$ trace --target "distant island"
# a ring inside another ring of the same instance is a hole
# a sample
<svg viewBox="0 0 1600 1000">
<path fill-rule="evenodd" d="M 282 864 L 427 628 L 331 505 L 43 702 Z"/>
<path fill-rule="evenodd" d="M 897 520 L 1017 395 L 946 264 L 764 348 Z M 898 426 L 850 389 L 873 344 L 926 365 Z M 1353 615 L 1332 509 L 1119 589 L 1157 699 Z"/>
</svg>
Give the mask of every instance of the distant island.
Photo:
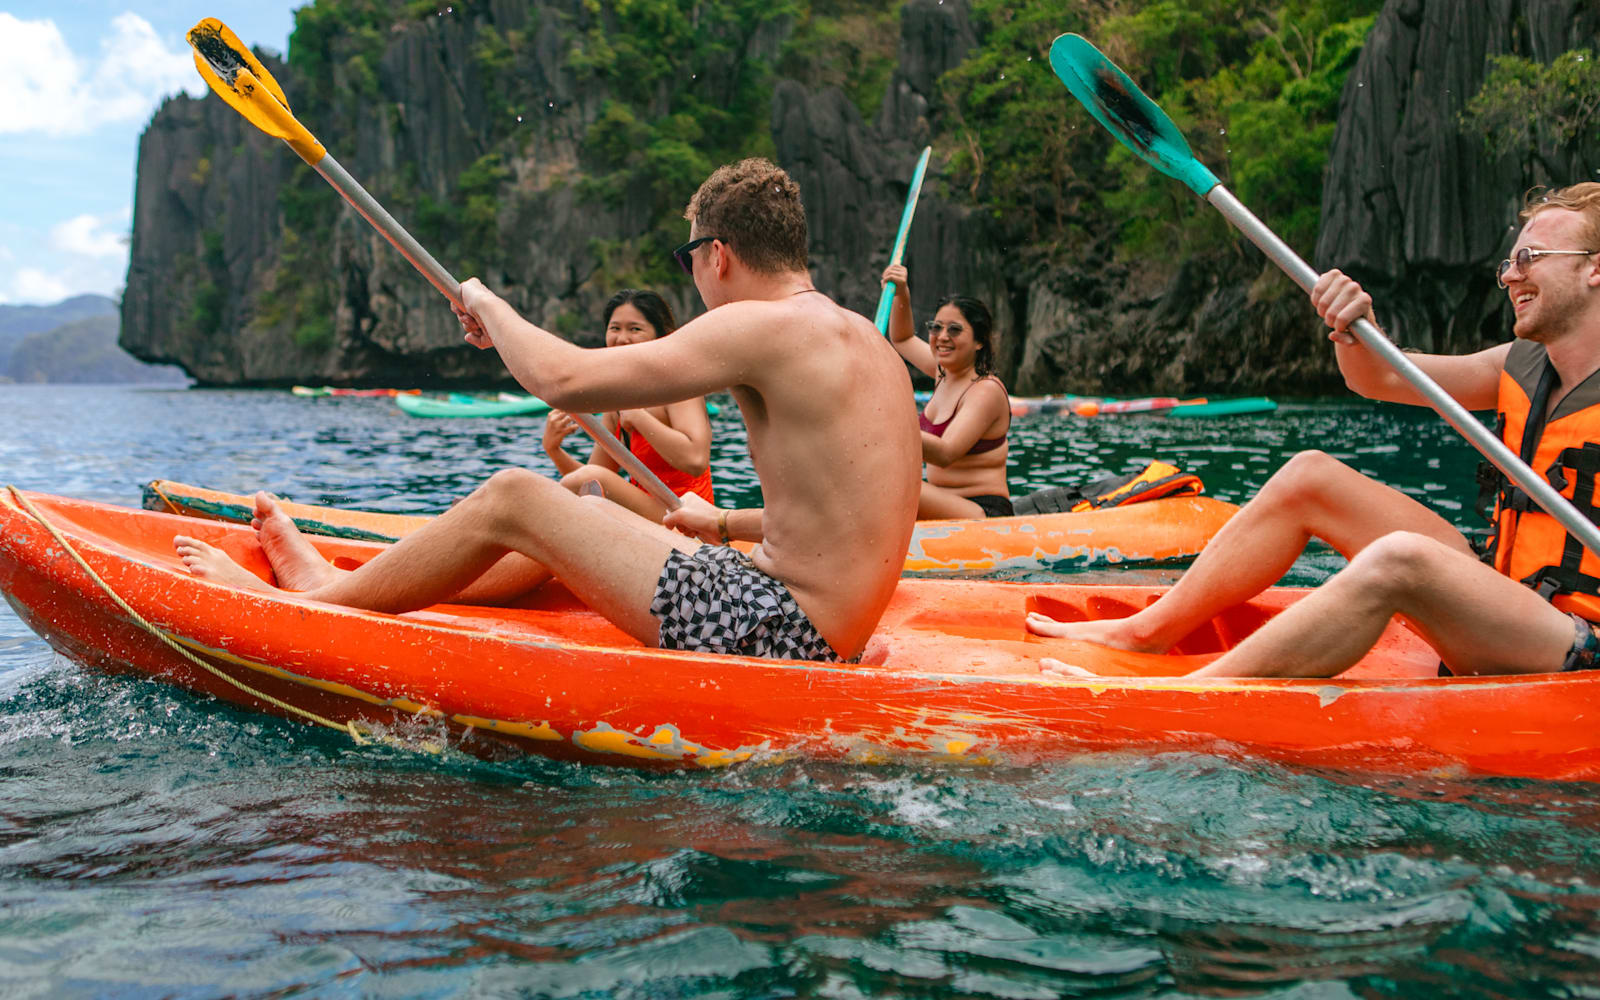
<svg viewBox="0 0 1600 1000">
<path fill-rule="evenodd" d="M 188 377 L 176 366 L 145 364 L 118 347 L 119 308 L 114 299 L 98 295 L 79 295 L 51 305 L 0 306 L 0 382 L 101 384 L 116 383 L 184 384 Z"/>
</svg>

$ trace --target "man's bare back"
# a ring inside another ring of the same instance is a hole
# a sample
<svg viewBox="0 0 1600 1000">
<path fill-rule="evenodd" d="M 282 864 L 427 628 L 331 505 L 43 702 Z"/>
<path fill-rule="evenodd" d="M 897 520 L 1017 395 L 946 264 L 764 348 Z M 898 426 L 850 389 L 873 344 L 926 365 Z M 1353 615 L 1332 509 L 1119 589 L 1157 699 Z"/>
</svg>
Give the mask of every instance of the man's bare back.
<svg viewBox="0 0 1600 1000">
<path fill-rule="evenodd" d="M 789 586 L 802 608 L 836 648 L 860 648 L 890 599 L 901 571 L 914 524 L 920 477 L 920 442 L 910 384 L 898 355 L 866 318 L 814 292 L 774 303 L 735 303 L 723 308 L 747 307 L 761 334 L 782 358 L 768 370 L 781 376 L 760 377 L 732 389 L 747 423 L 750 449 L 764 493 L 763 539 L 752 555 L 758 566 Z"/>
</svg>

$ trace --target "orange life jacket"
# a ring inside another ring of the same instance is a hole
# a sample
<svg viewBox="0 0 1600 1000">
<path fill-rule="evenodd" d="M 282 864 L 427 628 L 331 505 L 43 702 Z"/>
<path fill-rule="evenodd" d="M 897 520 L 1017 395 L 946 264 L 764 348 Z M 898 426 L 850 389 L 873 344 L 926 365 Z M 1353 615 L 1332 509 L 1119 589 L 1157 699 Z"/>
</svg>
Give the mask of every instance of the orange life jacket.
<svg viewBox="0 0 1600 1000">
<path fill-rule="evenodd" d="M 1559 380 L 1541 344 L 1518 340 L 1510 350 L 1498 385 L 1498 432 L 1506 444 L 1590 520 L 1600 524 L 1600 512 L 1595 503 L 1596 474 L 1600 471 L 1600 372 L 1565 394 L 1553 411 L 1547 404 Z M 1590 552 L 1553 517 L 1541 510 L 1526 493 L 1492 467 L 1490 473 L 1479 473 L 1487 496 L 1493 496 L 1492 536 L 1484 557 L 1496 570 L 1535 589 L 1558 608 L 1600 622 L 1600 556 Z"/>
<path fill-rule="evenodd" d="M 1015 513 L 1021 515 L 1085 511 L 1129 504 L 1171 496 L 1200 495 L 1205 487 L 1197 475 L 1183 472 L 1169 463 L 1155 460 L 1136 472 L 1099 478 L 1084 485 L 1051 488 L 1028 494 L 1013 501 Z"/>
</svg>

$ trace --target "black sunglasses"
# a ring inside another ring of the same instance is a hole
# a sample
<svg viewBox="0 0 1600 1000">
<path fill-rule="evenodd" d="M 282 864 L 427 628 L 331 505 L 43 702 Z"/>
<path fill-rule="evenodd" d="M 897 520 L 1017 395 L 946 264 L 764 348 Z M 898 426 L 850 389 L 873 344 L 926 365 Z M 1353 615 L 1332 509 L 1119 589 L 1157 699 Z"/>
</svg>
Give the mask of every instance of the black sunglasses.
<svg viewBox="0 0 1600 1000">
<path fill-rule="evenodd" d="M 713 236 L 705 236 L 689 241 L 672 251 L 672 256 L 686 274 L 693 276 L 693 265 L 692 252 L 702 245 L 722 238 Z"/>
</svg>

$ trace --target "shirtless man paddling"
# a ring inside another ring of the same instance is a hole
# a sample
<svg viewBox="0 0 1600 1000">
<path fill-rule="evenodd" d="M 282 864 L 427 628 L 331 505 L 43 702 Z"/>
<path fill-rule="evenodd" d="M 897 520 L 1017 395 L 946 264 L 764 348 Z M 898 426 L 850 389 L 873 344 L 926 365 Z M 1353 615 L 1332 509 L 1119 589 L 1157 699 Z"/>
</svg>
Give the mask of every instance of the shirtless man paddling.
<svg viewBox="0 0 1600 1000">
<path fill-rule="evenodd" d="M 808 272 L 806 224 L 798 187 L 785 172 L 763 159 L 722 166 L 707 179 L 686 208 L 692 238 L 674 254 L 691 275 L 709 311 L 664 339 L 600 350 L 582 349 L 523 320 L 475 278 L 462 284 L 459 315 L 471 344 L 497 348 L 508 369 L 529 392 L 566 411 L 594 412 L 654 406 L 728 389 L 739 403 L 766 508 L 722 511 L 690 493 L 661 526 L 597 498 L 577 497 L 556 482 L 525 469 L 505 469 L 447 512 L 351 573 L 332 571 L 269 497 L 257 496 L 258 535 L 280 583 L 313 600 L 397 613 L 445 601 L 514 593 L 554 575 L 586 603 L 643 643 L 670 648 L 799 659 L 848 659 L 860 654 L 896 587 L 912 533 L 919 492 L 921 452 L 911 388 L 902 363 L 868 319 L 838 306 L 812 286 Z M 260 590 L 268 586 L 212 546 L 182 536 L 174 543 L 188 568 L 198 576 Z M 732 538 L 761 542 L 748 558 L 720 544 Z"/>
<path fill-rule="evenodd" d="M 1513 489 L 1501 492 L 1494 567 L 1479 561 L 1460 532 L 1426 506 L 1320 452 L 1305 452 L 1293 457 L 1215 537 L 1168 595 L 1127 619 L 1069 624 L 1032 614 L 1026 625 L 1033 633 L 1159 653 L 1225 608 L 1246 601 L 1282 577 L 1311 537 L 1321 538 L 1350 559 L 1349 566 L 1194 676 L 1332 676 L 1355 664 L 1371 648 L 1393 615 L 1404 616 L 1456 674 L 1543 672 L 1600 666 L 1600 556 L 1567 545 L 1560 525 Z M 1528 201 L 1521 232 L 1497 275 L 1513 306 L 1515 341 L 1465 356 L 1412 355 L 1417 365 L 1467 409 L 1498 409 L 1512 418 L 1506 442 L 1542 475 L 1567 451 L 1582 465 L 1600 455 L 1600 183 L 1582 183 Z M 1372 319 L 1371 297 L 1337 269 L 1321 275 L 1311 300 L 1331 330 L 1340 368 L 1350 389 L 1370 399 L 1427 405 L 1420 393 L 1346 331 L 1357 318 Z M 1571 498 L 1575 485 L 1593 486 L 1596 467 L 1563 469 L 1562 493 Z M 1080 675 L 1087 672 L 1047 658 L 1044 670 Z M 1519 432 L 1525 420 L 1536 428 L 1526 443 Z M 1572 582 L 1552 594 L 1557 575 Z M 1560 566 L 1569 552 L 1574 563 L 1570 574 Z M 1547 381 L 1547 399 L 1539 399 L 1539 381 Z"/>
</svg>

